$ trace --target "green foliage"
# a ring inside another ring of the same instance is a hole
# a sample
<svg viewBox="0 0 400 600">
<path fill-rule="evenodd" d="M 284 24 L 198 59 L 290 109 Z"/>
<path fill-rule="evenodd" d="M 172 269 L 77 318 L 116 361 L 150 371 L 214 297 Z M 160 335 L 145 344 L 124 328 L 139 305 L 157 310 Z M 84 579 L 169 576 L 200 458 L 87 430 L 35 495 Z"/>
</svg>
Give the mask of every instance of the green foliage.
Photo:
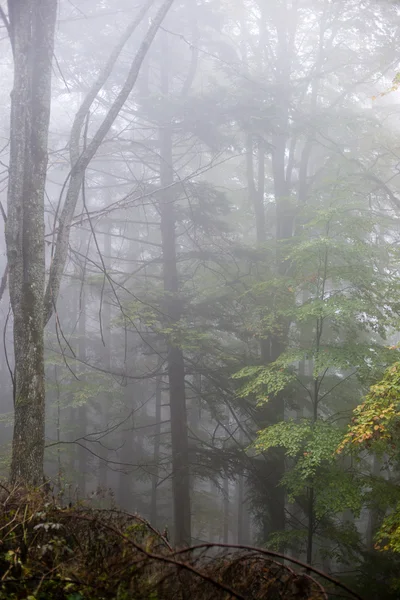
<svg viewBox="0 0 400 600">
<path fill-rule="evenodd" d="M 245 379 L 249 380 L 238 390 L 238 396 L 243 398 L 254 394 L 260 403 L 267 402 L 269 394 L 275 395 L 284 389 L 293 379 L 293 375 L 289 371 L 284 369 L 280 363 L 274 363 L 266 367 L 245 367 L 233 375 L 233 379 Z"/>
<path fill-rule="evenodd" d="M 382 379 L 372 386 L 361 404 L 354 409 L 352 421 L 346 434 L 337 448 L 337 454 L 346 451 L 359 451 L 365 449 L 380 456 L 386 455 L 398 460 L 400 448 L 400 362 L 396 362 L 386 370 Z M 384 517 L 376 536 L 376 548 L 383 551 L 396 553 L 400 552 L 400 504 L 398 487 L 388 482 L 383 482 L 376 480 L 372 482 L 372 487 L 369 495 L 374 504 L 380 506 L 384 512 L 389 508 L 390 512 Z"/>
<path fill-rule="evenodd" d="M 346 580 L 351 587 L 360 594 L 363 599 L 368 600 L 398 600 L 400 588 L 400 555 L 389 552 L 368 551 L 362 553 L 362 561 L 358 567 L 357 572 L 348 576 Z"/>
<path fill-rule="evenodd" d="M 362 505 L 363 481 L 355 476 L 353 472 L 349 473 L 343 470 L 337 463 L 335 451 L 343 435 L 342 430 L 329 422 L 320 420 L 315 423 L 309 420 L 304 419 L 298 423 L 292 420 L 278 423 L 261 431 L 253 445 L 257 452 L 264 452 L 274 447 L 280 447 L 284 448 L 286 456 L 295 460 L 293 468 L 287 470 L 281 483 L 287 488 L 290 502 L 295 502 L 297 498 L 305 493 L 308 487 L 312 487 L 316 493 L 315 513 L 318 518 L 328 514 L 337 514 L 347 509 L 351 510 L 356 514 L 360 512 Z"/>
<path fill-rule="evenodd" d="M 385 517 L 376 536 L 376 549 L 384 551 L 389 551 L 397 553 L 400 553 L 400 501 L 393 511 Z"/>
<path fill-rule="evenodd" d="M 346 472 L 337 464 L 330 468 L 322 470 L 314 480 L 314 485 L 316 492 L 316 496 L 315 513 L 318 519 L 329 515 L 338 515 L 349 509 L 355 516 L 359 516 L 361 510 L 364 502 L 364 482 L 354 471 Z"/>
<path fill-rule="evenodd" d="M 305 420 L 299 423 L 292 421 L 278 423 L 277 425 L 271 426 L 258 433 L 258 437 L 253 446 L 260 452 L 278 446 L 285 448 L 287 456 L 294 457 L 298 455 L 305 447 L 312 437 L 312 427 L 310 421 Z"/>
<path fill-rule="evenodd" d="M 279 423 L 260 432 L 254 446 L 258 451 L 264 451 L 272 447 L 280 446 L 284 448 L 288 457 L 298 457 L 298 469 L 303 474 L 303 478 L 307 479 L 314 476 L 318 467 L 325 463 L 332 463 L 336 460 L 334 452 L 342 436 L 342 431 L 328 422 L 320 420 L 315 423 L 305 419 L 297 423 L 292 420 Z"/>
<path fill-rule="evenodd" d="M 252 294 L 256 324 L 258 319 L 259 332 L 254 327 L 254 333 L 259 339 L 278 340 L 281 349 L 278 358 L 266 365 L 247 366 L 234 375 L 235 380 L 244 381 L 238 392 L 238 397 L 255 399 L 259 406 L 278 396 L 284 407 L 296 410 L 297 415 L 259 431 L 252 447 L 258 454 L 280 447 L 287 457 L 286 471 L 281 483 L 287 491 L 290 501 L 298 504 L 310 520 L 309 489 L 313 490 L 313 514 L 316 525 L 314 535 L 336 540 L 343 553 L 359 547 L 359 539 L 352 531 L 349 537 L 340 534 L 340 515 L 347 510 L 358 516 L 372 489 L 356 463 L 351 468 L 335 452 L 343 439 L 343 428 L 339 424 L 347 421 L 349 411 L 362 395 L 366 386 L 398 358 L 398 352 L 385 346 L 384 339 L 398 325 L 400 288 L 396 272 L 396 252 L 387 242 L 372 243 L 380 226 L 389 226 L 378 217 L 367 215 L 358 201 L 350 202 L 346 192 L 338 190 L 331 206 L 309 204 L 301 213 L 301 224 L 293 238 L 277 244 L 286 264 L 285 274 L 266 273 L 266 281 L 257 280 L 246 293 L 246 298 Z M 290 530 L 280 534 L 294 547 L 301 542 L 301 533 Z"/>
</svg>

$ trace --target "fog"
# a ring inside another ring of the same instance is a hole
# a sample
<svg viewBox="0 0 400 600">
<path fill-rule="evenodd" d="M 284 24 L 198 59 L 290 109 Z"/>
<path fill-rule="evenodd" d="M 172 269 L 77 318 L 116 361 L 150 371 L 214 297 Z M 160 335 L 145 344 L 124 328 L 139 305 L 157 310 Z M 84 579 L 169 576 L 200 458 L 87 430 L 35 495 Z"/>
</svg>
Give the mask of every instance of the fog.
<svg viewBox="0 0 400 600">
<path fill-rule="evenodd" d="M 390 0 L 174 0 L 146 49 L 143 45 L 163 3 L 121 0 L 59 0 L 51 72 L 51 109 L 48 133 L 37 133 L 48 149 L 44 194 L 44 234 L 33 228 L 43 220 L 29 203 L 40 187 L 21 192 L 24 217 L 18 211 L 18 143 L 18 123 L 11 94 L 19 51 L 32 59 L 31 72 L 40 71 L 40 59 L 20 48 L 12 14 L 19 1 L 0 2 L 0 191 L 1 211 L 13 240 L 0 233 L 0 289 L 1 477 L 38 484 L 37 473 L 44 471 L 46 486 L 64 507 L 86 501 L 99 508 L 116 508 L 140 515 L 179 546 L 207 542 L 259 546 L 282 552 L 349 582 L 367 598 L 397 598 L 387 582 L 398 567 L 396 552 L 378 552 L 376 534 L 399 500 L 399 441 L 390 433 L 391 448 L 363 447 L 357 455 L 337 451 L 355 410 L 369 391 L 399 359 L 400 271 L 400 111 L 396 79 L 399 61 L 400 11 Z M 40 409 L 14 429 L 14 408 L 38 397 L 26 391 L 41 372 L 30 370 L 23 385 L 21 373 L 33 354 L 26 345 L 38 339 L 27 333 L 38 305 L 44 329 L 45 412 L 44 463 L 31 479 L 22 463 L 37 455 L 26 444 L 13 452 L 13 440 L 35 438 L 40 447 Z M 63 243 L 67 254 L 59 289 L 51 274 Z M 31 128 L 24 137 L 35 136 L 35 113 L 21 104 Z M 137 76 L 117 110 L 117 104 L 136 64 Z M 41 252 L 45 254 L 45 283 L 36 279 Z M 23 294 L 30 285 L 39 287 L 41 296 Z M 96 144 L 112 109 L 116 114 Z M 25 262 L 19 271 L 14 260 L 19 251 Z M 68 206 L 76 182 L 77 201 Z M 35 251 L 39 262 L 30 266 Z"/>
</svg>

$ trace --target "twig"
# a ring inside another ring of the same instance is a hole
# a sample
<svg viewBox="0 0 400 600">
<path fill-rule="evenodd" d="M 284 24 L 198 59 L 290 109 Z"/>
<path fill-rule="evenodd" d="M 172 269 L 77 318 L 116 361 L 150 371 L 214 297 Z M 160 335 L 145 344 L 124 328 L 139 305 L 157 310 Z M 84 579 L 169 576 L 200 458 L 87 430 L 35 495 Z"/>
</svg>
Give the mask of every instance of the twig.
<svg viewBox="0 0 400 600">
<path fill-rule="evenodd" d="M 299 560 L 284 554 L 251 546 L 243 545 L 234 545 L 219 543 L 204 543 L 182 550 L 175 551 L 175 555 L 204 548 L 215 548 L 240 549 L 252 551 L 291 562 L 303 568 L 307 571 L 311 571 L 349 593 L 358 600 L 363 600 L 363 598 L 340 581 L 312 566 Z"/>
</svg>

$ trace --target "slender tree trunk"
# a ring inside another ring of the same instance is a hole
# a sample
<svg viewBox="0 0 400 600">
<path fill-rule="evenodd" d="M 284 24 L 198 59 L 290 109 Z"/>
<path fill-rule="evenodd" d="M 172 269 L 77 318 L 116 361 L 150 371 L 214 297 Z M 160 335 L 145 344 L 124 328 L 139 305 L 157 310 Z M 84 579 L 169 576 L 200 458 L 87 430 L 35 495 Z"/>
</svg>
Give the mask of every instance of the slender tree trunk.
<svg viewBox="0 0 400 600">
<path fill-rule="evenodd" d="M 276 104 L 278 108 L 275 123 L 275 131 L 272 142 L 273 149 L 272 156 L 272 169 L 276 210 L 276 229 L 277 251 L 276 270 L 281 275 L 285 275 L 289 266 L 284 258 L 284 248 L 282 242 L 291 238 L 293 234 L 294 212 L 290 192 L 290 176 L 286 168 L 286 162 L 288 139 L 290 92 L 290 65 L 294 50 L 294 33 L 297 15 L 295 11 L 292 15 L 287 4 L 283 3 L 280 10 L 276 15 L 277 20 L 278 52 L 276 74 L 277 79 Z M 269 501 L 270 525 L 270 532 L 281 531 L 285 530 L 285 490 L 280 484 L 285 473 L 285 458 L 283 449 L 277 449 L 271 451 L 271 470 L 270 485 L 271 493 Z M 275 361 L 286 348 L 289 323 L 282 321 L 280 329 L 282 333 L 278 336 L 272 334 L 269 347 L 270 353 L 269 358 L 270 362 Z M 284 393 L 279 393 L 268 402 L 267 409 L 270 424 L 274 424 L 285 420 Z"/>
<path fill-rule="evenodd" d="M 264 203 L 265 181 L 265 151 L 263 141 L 259 140 L 257 146 L 257 183 L 255 179 L 254 156 L 254 143 L 253 136 L 249 134 L 247 138 L 247 178 L 250 201 L 253 205 L 256 228 L 256 236 L 257 244 L 265 243 L 267 236 Z M 266 542 L 270 533 L 277 531 L 283 531 L 285 527 L 285 493 L 283 487 L 279 485 L 285 471 L 284 454 L 280 448 L 270 451 L 267 461 L 270 465 L 270 474 L 268 478 L 269 493 L 266 500 L 269 520 L 264 522 L 264 536 Z M 280 136 L 276 136 L 273 158 L 273 168 L 275 195 L 277 206 L 277 231 L 276 235 L 278 240 L 289 235 L 288 225 L 284 226 L 286 215 L 280 204 L 288 202 L 288 188 L 285 177 L 285 165 L 286 135 L 282 132 Z M 284 420 L 284 401 L 281 393 L 274 397 L 269 402 L 258 414 L 259 424 L 264 427 Z M 284 349 L 283 343 L 274 336 L 269 339 L 261 339 L 260 343 L 261 359 L 262 364 L 266 365 L 276 359 Z M 281 270 L 280 264 L 277 269 Z"/>
<path fill-rule="evenodd" d="M 86 319 L 85 298 L 84 287 L 78 302 L 78 312 L 79 316 L 78 329 L 78 357 L 81 362 L 78 371 L 82 371 L 79 375 L 79 379 L 85 386 L 84 364 L 86 360 Z M 78 446 L 78 488 L 80 497 L 84 498 L 86 493 L 87 462 L 88 456 L 87 450 L 84 448 L 85 442 L 81 440 L 82 445 Z M 88 409 L 86 401 L 76 409 L 77 421 L 79 437 L 86 437 L 87 429 L 87 411 Z M 82 286 L 85 284 L 82 281 Z"/>
<path fill-rule="evenodd" d="M 167 361 L 170 403 L 172 458 L 172 478 L 174 517 L 175 543 L 179 546 L 190 544 L 191 536 L 190 480 L 188 458 L 188 443 L 187 414 L 185 388 L 185 370 L 183 352 L 178 342 L 173 342 L 169 338 L 167 352 Z M 162 191 L 162 198 L 160 202 L 162 250 L 163 254 L 164 304 L 164 311 L 167 316 L 166 327 L 173 328 L 179 323 L 182 312 L 176 256 L 175 210 L 176 192 L 170 187 L 174 181 L 171 125 L 169 121 L 160 128 L 160 183 Z M 167 98 L 169 91 L 168 58 L 168 47 L 164 36 L 162 68 L 162 94 Z"/>
<path fill-rule="evenodd" d="M 244 543 L 243 536 L 244 532 L 243 531 L 243 516 L 244 498 L 243 475 L 241 472 L 238 478 L 236 490 L 237 490 L 237 543 L 240 544 Z"/>
<path fill-rule="evenodd" d="M 308 525 L 307 530 L 307 543 L 306 560 L 308 564 L 312 565 L 315 527 L 315 505 L 316 497 L 314 487 L 309 487 L 307 491 L 308 495 L 307 510 Z M 315 378 L 313 383 L 312 424 L 314 426 L 318 419 L 319 382 L 319 377 Z M 322 321 L 318 320 L 317 324 L 316 339 L 316 355 L 318 356 L 320 345 L 320 341 L 322 333 Z"/>
<path fill-rule="evenodd" d="M 119 507 L 132 513 L 136 508 L 133 499 L 133 477 L 132 473 L 133 467 L 129 467 L 129 464 L 134 462 L 133 457 L 135 456 L 134 449 L 134 439 L 135 434 L 134 429 L 135 423 L 133 413 L 124 425 L 121 434 L 121 441 L 122 445 L 121 454 L 121 462 L 124 466 L 119 474 L 118 483 L 117 498 Z M 130 413 L 132 413 L 134 405 L 133 399 L 135 395 L 135 386 L 127 384 L 124 390 L 124 403 Z"/>
<path fill-rule="evenodd" d="M 47 150 L 51 97 L 51 75 L 57 7 L 57 0 L 8 0 L 11 38 L 14 58 L 14 85 L 11 97 L 10 150 L 9 180 L 7 204 L 6 242 L 9 273 L 10 297 L 14 318 L 15 387 L 14 392 L 15 414 L 10 480 L 28 485 L 38 485 L 42 483 L 45 439 L 45 396 L 44 381 L 43 306 L 45 279 L 44 209 L 44 195 L 48 157 Z"/>
<path fill-rule="evenodd" d="M 237 489 L 237 540 L 239 544 L 249 544 L 249 527 L 250 527 L 246 497 L 246 479 L 244 470 L 242 469 L 238 476 L 236 491 Z"/>
<path fill-rule="evenodd" d="M 109 286 L 106 285 L 106 274 L 104 274 L 104 285 L 102 291 L 102 321 L 101 326 L 104 346 L 103 351 L 104 368 L 109 371 L 111 370 L 111 356 L 112 352 L 111 341 L 111 304 L 105 293 Z M 107 461 L 109 454 L 107 447 L 107 438 L 106 436 L 100 441 L 99 452 L 100 459 L 99 462 L 99 487 L 104 490 L 107 490 L 108 478 L 108 465 Z M 105 431 L 109 424 L 109 410 L 112 405 L 112 393 L 106 392 L 101 400 L 101 415 L 100 430 Z M 111 265 L 111 255 L 112 251 L 111 236 L 112 223 L 108 221 L 107 228 L 104 233 L 104 266 L 108 273 Z"/>
<path fill-rule="evenodd" d="M 266 240 L 266 226 L 264 202 L 265 178 L 265 158 L 264 145 L 262 140 L 258 140 L 258 185 L 256 186 L 254 179 L 254 156 L 253 158 L 254 145 L 253 134 L 248 134 L 247 139 L 246 166 L 249 198 L 254 210 L 257 243 L 262 245 Z"/>
<path fill-rule="evenodd" d="M 57 493 L 59 494 L 60 500 L 62 499 L 63 489 L 63 473 L 61 453 L 61 407 L 60 403 L 61 399 L 60 390 L 60 385 L 58 377 L 58 369 L 56 364 L 54 367 L 54 379 L 56 386 L 56 408 L 57 412 L 56 421 L 56 440 L 58 444 L 57 449 L 57 474 L 56 479 Z"/>
<path fill-rule="evenodd" d="M 368 512 L 368 521 L 366 531 L 366 547 L 369 552 L 374 552 L 374 538 L 378 528 L 380 515 L 376 507 L 371 507 Z M 380 473 L 380 461 L 375 454 L 372 459 L 372 477 L 379 477 Z"/>
<path fill-rule="evenodd" d="M 151 503 L 151 511 L 150 522 L 154 527 L 158 527 L 158 513 L 157 509 L 158 491 L 159 469 L 158 467 L 160 458 L 160 446 L 161 424 L 161 405 L 162 397 L 161 390 L 162 380 L 160 376 L 158 376 L 156 382 L 155 409 L 154 443 L 153 453 L 154 469 L 152 476 Z"/>
<path fill-rule="evenodd" d="M 307 509 L 308 517 L 307 543 L 306 562 L 311 565 L 313 557 L 313 548 L 314 526 L 314 488 L 312 487 L 308 489 L 308 505 Z"/>
<path fill-rule="evenodd" d="M 229 510 L 230 506 L 229 497 L 229 479 L 225 476 L 223 484 L 223 543 L 229 543 Z"/>
</svg>

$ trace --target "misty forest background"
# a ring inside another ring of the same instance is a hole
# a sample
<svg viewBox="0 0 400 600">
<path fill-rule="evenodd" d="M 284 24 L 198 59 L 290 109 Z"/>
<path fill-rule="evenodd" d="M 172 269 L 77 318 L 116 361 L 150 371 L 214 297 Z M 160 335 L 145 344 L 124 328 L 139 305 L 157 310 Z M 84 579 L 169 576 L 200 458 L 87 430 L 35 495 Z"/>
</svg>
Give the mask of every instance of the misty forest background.
<svg viewBox="0 0 400 600">
<path fill-rule="evenodd" d="M 45 330 L 46 418 L 45 472 L 54 493 L 66 504 L 88 498 L 97 507 L 116 507 L 141 515 L 178 545 L 206 541 L 257 545 L 283 551 L 329 572 L 362 582 L 366 597 L 377 598 L 376 587 L 399 568 L 397 554 L 376 549 L 376 534 L 384 518 L 400 499 L 398 456 L 368 452 L 355 457 L 335 453 L 355 408 L 388 367 L 399 360 L 400 274 L 400 117 L 396 79 L 399 60 L 400 13 L 392 3 L 354 0 L 176 0 L 152 43 L 135 86 L 86 172 L 70 232 L 68 257 L 56 309 Z M 61 0 L 56 30 L 45 210 L 47 266 L 52 258 L 59 216 L 70 171 L 69 136 L 76 112 L 124 29 L 141 7 L 127 0 Z M 8 477 L 13 430 L 13 316 L 6 289 L 0 304 L 1 474 Z M 117 63 L 86 115 L 81 144 L 87 146 L 122 85 L 152 16 L 150 12 L 125 44 Z M 5 213 L 8 175 L 10 94 L 13 83 L 13 60 L 5 26 L 0 31 L 0 199 Z M 0 272 L 6 269 L 5 238 L 1 236 Z"/>
</svg>

